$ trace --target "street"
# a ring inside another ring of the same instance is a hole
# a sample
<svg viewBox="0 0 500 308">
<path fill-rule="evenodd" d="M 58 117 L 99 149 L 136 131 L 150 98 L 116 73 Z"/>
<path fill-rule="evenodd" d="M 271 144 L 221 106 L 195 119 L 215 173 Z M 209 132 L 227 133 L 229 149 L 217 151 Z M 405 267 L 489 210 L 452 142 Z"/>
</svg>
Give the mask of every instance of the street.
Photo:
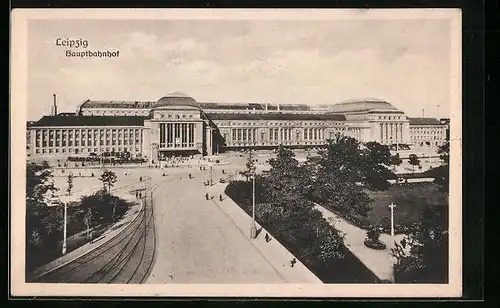
<svg viewBox="0 0 500 308">
<path fill-rule="evenodd" d="M 206 189 L 203 184 L 209 174 L 209 170 L 202 172 L 193 172 L 193 180 L 188 178 L 186 169 L 185 177 L 176 172 L 179 180 L 170 181 L 157 191 L 154 197 L 155 211 L 155 222 L 157 229 L 157 239 L 156 262 L 147 283 L 281 283 L 285 282 L 251 243 L 247 234 L 243 234 L 224 213 L 214 204 L 204 198 Z M 220 177 L 220 172 L 213 173 Z"/>
</svg>

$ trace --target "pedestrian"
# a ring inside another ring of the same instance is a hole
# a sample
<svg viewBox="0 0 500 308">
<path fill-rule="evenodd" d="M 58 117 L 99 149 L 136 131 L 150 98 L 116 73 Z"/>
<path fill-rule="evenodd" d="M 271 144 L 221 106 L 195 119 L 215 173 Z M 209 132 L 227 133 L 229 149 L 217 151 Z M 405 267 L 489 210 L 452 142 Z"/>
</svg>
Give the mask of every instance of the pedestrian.
<svg viewBox="0 0 500 308">
<path fill-rule="evenodd" d="M 139 197 L 138 191 L 136 191 L 136 199 L 140 198 Z"/>
<path fill-rule="evenodd" d="M 207 201 L 208 199 L 209 201 L 209 195 L 207 192 L 205 196 Z"/>
<path fill-rule="evenodd" d="M 265 239 L 266 243 L 270 241 L 270 237 L 268 233 L 266 231 Z"/>
<path fill-rule="evenodd" d="M 296 258 L 293 258 L 290 262 L 290 266 L 293 268 L 297 261 L 296 262 Z"/>
<path fill-rule="evenodd" d="M 220 198 L 219 198 L 221 202 L 223 201 L 223 197 L 221 193 L 220 196 Z"/>
<path fill-rule="evenodd" d="M 142 175 L 139 179 L 140 182 L 142 182 Z"/>
</svg>

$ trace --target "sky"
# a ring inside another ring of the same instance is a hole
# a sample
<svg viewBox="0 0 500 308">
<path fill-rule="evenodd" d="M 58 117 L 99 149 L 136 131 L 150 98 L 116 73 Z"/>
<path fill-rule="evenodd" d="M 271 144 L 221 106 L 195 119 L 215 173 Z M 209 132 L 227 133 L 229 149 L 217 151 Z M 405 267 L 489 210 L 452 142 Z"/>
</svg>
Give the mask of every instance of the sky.
<svg viewBox="0 0 500 308">
<path fill-rule="evenodd" d="M 168 93 L 183 92 L 200 101 L 231 102 L 262 102 L 288 104 L 333 104 L 352 99 L 375 98 L 387 101 L 411 117 L 420 117 L 424 108 L 426 117 L 449 117 L 450 95 L 450 21 L 442 19 L 366 20 L 115 20 L 74 20 L 30 20 L 28 26 L 28 120 L 35 120 L 50 112 L 53 92 L 57 94 L 59 112 L 73 112 L 84 100 L 138 100 L 155 101 Z M 77 58 L 65 57 L 66 47 L 56 45 L 56 38 L 84 39 L 88 41 L 88 49 L 72 49 L 76 51 L 121 51 L 118 58 Z"/>
</svg>

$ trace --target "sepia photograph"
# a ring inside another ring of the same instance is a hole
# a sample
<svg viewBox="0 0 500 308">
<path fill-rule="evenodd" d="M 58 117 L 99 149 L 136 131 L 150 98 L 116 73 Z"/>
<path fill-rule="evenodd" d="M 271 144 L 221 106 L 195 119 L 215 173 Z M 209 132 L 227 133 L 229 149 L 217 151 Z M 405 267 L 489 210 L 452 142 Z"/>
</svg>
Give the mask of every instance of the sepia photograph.
<svg viewBox="0 0 500 308">
<path fill-rule="evenodd" d="M 460 9 L 410 10 L 43 10 L 14 10 L 12 14 L 11 157 L 11 285 L 15 296 L 236 296 L 336 297 L 461 296 L 461 37 Z"/>
</svg>

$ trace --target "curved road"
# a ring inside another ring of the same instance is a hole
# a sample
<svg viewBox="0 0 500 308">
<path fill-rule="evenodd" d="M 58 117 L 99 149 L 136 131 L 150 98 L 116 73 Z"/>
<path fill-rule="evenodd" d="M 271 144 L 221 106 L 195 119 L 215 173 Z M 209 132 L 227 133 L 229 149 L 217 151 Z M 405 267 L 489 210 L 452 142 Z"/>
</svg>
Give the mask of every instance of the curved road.
<svg viewBox="0 0 500 308">
<path fill-rule="evenodd" d="M 264 258 L 252 244 L 247 234 L 243 234 L 223 211 L 211 201 L 205 200 L 205 188 L 202 183 L 207 179 L 209 172 L 193 172 L 194 179 L 190 179 L 180 170 L 168 176 L 179 178 L 164 185 L 156 191 L 154 196 L 155 212 L 155 222 L 157 234 L 156 261 L 150 276 L 145 283 L 217 283 L 221 284 L 230 283 L 282 283 L 286 282 Z M 220 171 L 214 171 L 214 182 L 221 177 Z"/>
</svg>

